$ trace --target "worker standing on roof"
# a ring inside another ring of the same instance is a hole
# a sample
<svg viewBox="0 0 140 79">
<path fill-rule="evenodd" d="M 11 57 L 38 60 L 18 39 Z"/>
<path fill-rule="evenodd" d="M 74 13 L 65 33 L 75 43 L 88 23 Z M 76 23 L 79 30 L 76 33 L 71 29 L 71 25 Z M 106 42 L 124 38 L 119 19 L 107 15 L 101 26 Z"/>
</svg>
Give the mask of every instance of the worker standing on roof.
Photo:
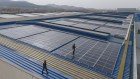
<svg viewBox="0 0 140 79">
<path fill-rule="evenodd" d="M 42 72 L 42 76 L 44 72 L 44 70 L 46 70 L 46 74 L 48 75 L 48 72 L 46 60 L 44 60 Z"/>
<path fill-rule="evenodd" d="M 73 55 L 72 59 L 74 59 L 75 55 L 74 57 L 75 53 L 75 51 L 76 47 L 74 43 L 72 47 L 73 50 L 72 55 Z"/>
</svg>

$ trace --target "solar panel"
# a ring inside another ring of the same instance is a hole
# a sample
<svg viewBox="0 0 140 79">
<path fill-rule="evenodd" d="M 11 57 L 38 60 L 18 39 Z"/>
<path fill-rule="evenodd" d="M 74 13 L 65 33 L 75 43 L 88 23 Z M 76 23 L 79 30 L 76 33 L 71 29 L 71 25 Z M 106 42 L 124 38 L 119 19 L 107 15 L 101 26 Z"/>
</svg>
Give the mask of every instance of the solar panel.
<svg viewBox="0 0 140 79">
<path fill-rule="evenodd" d="M 121 18 L 109 17 L 103 17 L 103 19 L 115 20 L 119 20 L 122 21 L 125 20 Z"/>
<path fill-rule="evenodd" d="M 67 19 L 69 20 L 79 22 L 85 22 L 89 20 L 83 19 L 74 18 L 72 19 Z"/>
<path fill-rule="evenodd" d="M 76 23 L 68 21 L 62 20 L 53 22 L 52 23 L 64 25 L 72 25 L 76 24 Z"/>
<path fill-rule="evenodd" d="M 89 30 L 93 30 L 99 27 L 100 26 L 88 24 L 79 23 L 81 24 L 71 25 L 78 28 L 88 29 Z"/>
<path fill-rule="evenodd" d="M 6 29 L 10 28 L 19 27 L 24 25 L 14 24 L 12 25 L 0 25 L 0 29 L 5 29 L 8 28 Z"/>
<path fill-rule="evenodd" d="M 128 26 L 121 24 L 109 23 L 105 24 L 105 26 L 108 26 L 118 28 L 126 29 L 130 26 L 128 24 Z"/>
<path fill-rule="evenodd" d="M 74 60 L 78 62 L 80 62 L 87 65 L 92 67 L 93 68 L 97 69 L 110 74 L 113 72 L 116 62 L 116 61 L 118 57 L 120 48 L 121 48 L 121 44 L 114 43 L 110 42 L 99 41 L 85 38 L 81 37 L 72 42 L 52 52 L 58 54 L 67 58 L 72 58 L 72 54 L 73 50 L 72 51 L 72 46 L 75 42 L 76 47 L 75 56 Z"/>
<path fill-rule="evenodd" d="M 107 48 L 104 52 L 103 54 L 97 63 L 98 64 L 104 67 L 103 70 L 104 71 L 106 71 L 108 73 L 112 73 L 113 70 L 117 60 L 118 54 L 119 56 L 119 51 L 121 47 L 121 45 L 119 44 L 114 43 L 110 43 Z M 105 63 L 101 65 L 102 64 L 99 64 L 99 62 Z M 101 58 L 102 58 L 102 59 L 101 60 Z"/>
<path fill-rule="evenodd" d="M 122 29 L 118 29 L 105 27 L 101 27 L 95 30 L 98 31 L 109 33 L 114 36 L 117 36 L 123 38 L 126 36 L 127 32 L 127 30 Z"/>
<path fill-rule="evenodd" d="M 85 22 L 88 23 L 92 24 L 101 25 L 101 26 L 107 23 L 102 21 L 89 20 L 90 21 Z"/>
<path fill-rule="evenodd" d="M 100 15 L 102 16 L 111 17 L 118 18 L 122 18 L 122 19 L 127 17 L 119 15 L 116 15 L 112 14 L 114 15 L 108 14 L 99 14 L 100 17 Z"/>
<path fill-rule="evenodd" d="M 121 22 L 125 19 L 118 18 L 110 17 L 99 16 L 93 15 L 91 16 L 83 16 L 84 18 L 95 19 L 106 21 L 114 21 L 115 22 L 116 21 Z"/>
<path fill-rule="evenodd" d="M 114 20 L 118 20 L 123 21 L 125 19 L 119 18 L 111 17 L 103 16 L 99 16 L 94 15 L 90 16 L 86 16 L 84 17 L 93 18 L 98 18 L 103 19 Z"/>
<path fill-rule="evenodd" d="M 50 30 L 48 29 L 45 28 L 45 29 L 42 27 L 40 27 L 32 25 L 28 25 L 28 26 L 19 27 L 6 29 L 0 30 L 0 34 L 5 35 L 14 39 L 18 39 L 19 38 L 28 36 L 39 33 L 44 32 Z"/>
<path fill-rule="evenodd" d="M 48 31 L 50 32 L 43 33 L 36 35 L 21 39 L 19 40 L 25 42 L 29 44 L 33 45 L 46 50 L 51 51 L 65 44 L 66 43 L 67 43 L 75 39 L 76 37 L 77 39 L 77 36 L 72 35 L 59 32 L 53 31 Z"/>
<path fill-rule="evenodd" d="M 68 25 L 73 27 L 76 27 L 76 28 L 87 29 L 87 30 L 93 30 L 99 27 L 99 26 L 96 25 L 92 25 L 92 24 L 85 24 L 85 23 L 75 23 L 75 22 L 69 21 L 69 19 L 63 20 L 62 18 L 61 20 L 45 20 L 47 22 L 55 23 L 55 24 Z M 76 20 L 76 22 L 77 22 L 77 20 L 79 21 L 82 21 L 80 19 L 74 19 L 74 20 Z M 70 20 L 73 20 L 73 19 L 70 19 Z"/>
</svg>

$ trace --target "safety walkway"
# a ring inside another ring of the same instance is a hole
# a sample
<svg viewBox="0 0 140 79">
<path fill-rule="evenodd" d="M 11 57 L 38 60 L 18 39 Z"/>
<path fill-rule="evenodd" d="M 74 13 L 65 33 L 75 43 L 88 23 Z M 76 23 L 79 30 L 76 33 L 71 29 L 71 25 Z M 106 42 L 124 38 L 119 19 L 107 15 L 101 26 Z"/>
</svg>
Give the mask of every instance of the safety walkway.
<svg viewBox="0 0 140 79">
<path fill-rule="evenodd" d="M 47 75 L 45 76 L 46 75 L 43 76 L 42 73 L 42 65 L 38 63 L 32 61 L 26 58 L 13 50 L 10 49 L 6 47 L 0 45 L 0 56 L 1 56 L 6 59 L 19 66 L 29 71 L 36 73 L 40 75 L 44 77 L 44 79 L 57 79 L 55 78 L 60 79 L 69 79 L 65 77 L 64 76 L 57 73 L 53 71 L 48 68 L 48 73 L 49 73 L 47 77 Z"/>
<path fill-rule="evenodd" d="M 132 30 L 133 17 L 134 16 L 132 16 L 129 26 L 128 32 L 126 37 L 125 40 L 125 46 L 123 55 L 122 60 L 120 66 L 119 72 L 118 75 L 118 79 L 123 79 L 124 71 L 125 67 L 125 63 L 127 58 L 128 49 L 129 45 L 131 32 L 132 31 L 131 28 Z"/>
<path fill-rule="evenodd" d="M 48 66 L 53 68 L 61 72 L 63 72 L 63 73 L 72 77 L 75 79 L 111 79 L 105 76 L 92 71 L 88 70 L 87 69 L 82 67 L 70 62 L 64 60 L 60 58 L 59 58 L 47 53 L 46 51 L 39 50 L 33 47 L 27 45 L 20 42 L 18 42 L 16 41 L 3 36 L 0 36 L 0 44 L 1 44 L 14 50 L 15 50 L 20 53 L 26 56 L 36 60 L 36 61 L 44 63 L 43 62 L 44 60 L 48 60 L 47 61 Z"/>
</svg>

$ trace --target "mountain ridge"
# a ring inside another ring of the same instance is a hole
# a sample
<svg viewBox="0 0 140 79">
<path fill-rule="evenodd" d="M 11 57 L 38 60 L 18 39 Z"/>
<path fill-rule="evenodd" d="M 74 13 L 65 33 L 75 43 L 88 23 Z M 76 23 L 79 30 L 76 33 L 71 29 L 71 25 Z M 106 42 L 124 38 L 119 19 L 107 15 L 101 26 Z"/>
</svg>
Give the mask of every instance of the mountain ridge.
<svg viewBox="0 0 140 79">
<path fill-rule="evenodd" d="M 39 5 L 35 4 L 25 1 L 18 1 L 4 0 L 0 0 L 0 8 L 15 8 L 30 9 L 39 9 L 43 10 L 44 8 L 44 10 L 53 11 L 88 11 L 88 9 L 80 7 L 77 7 L 65 5 L 59 5 L 53 4 L 43 5 Z"/>
</svg>

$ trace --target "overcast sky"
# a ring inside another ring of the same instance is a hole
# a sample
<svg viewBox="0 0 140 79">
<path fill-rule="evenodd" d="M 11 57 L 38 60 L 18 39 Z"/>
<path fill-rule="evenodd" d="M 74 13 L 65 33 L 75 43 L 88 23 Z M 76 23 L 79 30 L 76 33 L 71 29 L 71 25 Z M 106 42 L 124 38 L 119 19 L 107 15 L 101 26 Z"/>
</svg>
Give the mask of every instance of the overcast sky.
<svg viewBox="0 0 140 79">
<path fill-rule="evenodd" d="M 50 4 L 64 5 L 68 5 L 82 7 L 91 8 L 104 9 L 108 9 L 123 8 L 140 8 L 140 0 L 23 0 L 26 1 L 31 2 L 37 4 L 43 5 Z M 16 0 L 19 1 L 24 1 L 22 0 Z"/>
</svg>

